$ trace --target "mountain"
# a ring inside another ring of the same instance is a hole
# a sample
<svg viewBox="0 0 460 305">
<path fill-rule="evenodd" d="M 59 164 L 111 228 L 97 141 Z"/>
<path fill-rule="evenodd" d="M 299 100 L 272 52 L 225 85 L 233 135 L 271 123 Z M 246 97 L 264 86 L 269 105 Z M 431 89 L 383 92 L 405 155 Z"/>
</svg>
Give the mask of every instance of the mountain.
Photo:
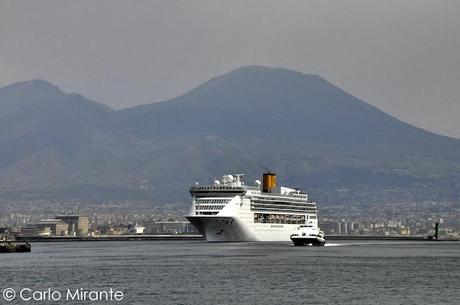
<svg viewBox="0 0 460 305">
<path fill-rule="evenodd" d="M 445 142 L 443 138 L 404 123 L 380 111 L 374 107 L 346 93 L 318 76 L 305 74 L 285 69 L 251 66 L 238 69 L 222 76 L 213 79 L 184 95 L 165 102 L 136 107 L 120 111 L 117 115 L 126 124 L 124 129 L 128 132 L 148 138 L 187 136 L 193 136 L 214 133 L 222 137 L 241 138 L 255 138 L 268 137 L 284 140 L 287 136 L 305 140 L 347 145 L 360 144 L 374 144 L 383 141 L 410 141 L 423 138 L 425 142 L 438 141 Z"/>
<path fill-rule="evenodd" d="M 60 148 L 74 138 L 79 136 L 87 128 L 98 126 L 100 121 L 108 116 L 112 109 L 88 100 L 78 94 L 65 94 L 56 87 L 42 80 L 31 81 L 13 84 L 0 90 L 0 138 L 2 142 L 0 149 L 0 164 L 6 165 L 19 161 L 44 149 Z"/>
<path fill-rule="evenodd" d="M 224 173 L 245 172 L 250 180 L 258 178 L 262 171 L 269 169 L 278 172 L 280 182 L 306 189 L 318 200 L 326 204 L 371 204 L 427 200 L 457 200 L 460 196 L 460 140 L 434 134 L 403 122 L 356 98 L 316 75 L 308 75 L 287 69 L 251 66 L 240 68 L 212 79 L 183 95 L 169 100 L 116 111 L 78 95 L 64 93 L 49 83 L 38 80 L 16 84 L 0 89 L 0 188 L 15 196 L 26 193 L 30 196 L 53 196 L 57 198 L 77 198 L 81 200 L 126 199 L 153 200 L 162 204 L 187 200 L 188 186 L 196 181 L 205 183 Z"/>
<path fill-rule="evenodd" d="M 111 108 L 87 99 L 77 94 L 67 94 L 44 80 L 32 80 L 11 85 L 0 89 L 0 186 L 3 192 L 13 192 L 15 197 L 30 193 L 30 198 L 41 197 L 40 193 L 49 194 L 70 193 L 75 188 L 79 189 L 77 196 L 84 196 L 85 183 L 90 189 L 96 186 L 85 182 L 88 178 L 112 175 L 111 167 L 120 152 L 128 152 L 132 141 L 108 128 L 108 122 L 114 112 Z"/>
</svg>

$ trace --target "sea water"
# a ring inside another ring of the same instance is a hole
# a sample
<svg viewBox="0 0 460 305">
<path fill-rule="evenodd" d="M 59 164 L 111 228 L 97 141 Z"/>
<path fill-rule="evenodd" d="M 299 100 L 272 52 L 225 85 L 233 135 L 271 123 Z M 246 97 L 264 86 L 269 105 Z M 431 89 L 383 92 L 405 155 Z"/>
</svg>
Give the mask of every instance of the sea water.
<svg viewBox="0 0 460 305">
<path fill-rule="evenodd" d="M 197 304 L 456 304 L 460 304 L 460 242 L 386 241 L 367 242 L 345 241 L 334 241 L 323 247 L 295 247 L 288 243 L 207 243 L 203 241 L 134 241 L 106 242 L 67 242 L 33 243 L 32 253 L 0 254 L 0 294 L 8 287 L 16 293 L 14 301 L 7 302 L 0 296 L 0 304 Z M 26 298 L 32 297 L 33 293 L 61 294 L 60 299 L 22 300 L 19 295 L 23 289 L 30 289 L 23 292 Z M 81 292 L 95 296 L 102 293 L 102 298 L 91 300 L 65 299 L 68 291 L 74 296 Z M 122 293 L 122 300 L 113 299 L 114 292 Z M 105 297 L 111 292 L 111 300 Z"/>
</svg>

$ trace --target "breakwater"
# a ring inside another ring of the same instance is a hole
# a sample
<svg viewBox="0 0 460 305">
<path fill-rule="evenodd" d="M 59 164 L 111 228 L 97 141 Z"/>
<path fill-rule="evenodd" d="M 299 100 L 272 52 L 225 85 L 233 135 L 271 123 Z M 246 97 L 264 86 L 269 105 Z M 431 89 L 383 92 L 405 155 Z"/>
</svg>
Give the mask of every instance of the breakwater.
<svg viewBox="0 0 460 305">
<path fill-rule="evenodd" d="M 6 241 L 5 241 L 4 242 L 0 242 L 0 253 L 6 253 L 25 252 L 31 252 L 31 245 L 27 242 Z"/>
<path fill-rule="evenodd" d="M 74 242 L 97 241 L 144 241 L 167 240 L 171 241 L 190 240 L 205 240 L 204 236 L 197 234 L 180 234 L 178 235 L 112 235 L 88 237 L 58 236 L 44 237 L 40 236 L 34 237 L 17 237 L 17 241 L 44 242 Z M 356 240 L 403 241 L 429 241 L 428 237 L 420 236 L 366 236 L 364 235 L 354 236 L 330 235 L 325 237 L 327 241 L 338 240 Z M 440 239 L 436 241 L 460 241 L 457 239 Z"/>
<path fill-rule="evenodd" d="M 144 241 L 167 240 L 175 241 L 180 240 L 204 240 L 204 237 L 202 235 L 182 234 L 184 235 L 110 235 L 104 236 L 84 237 L 62 236 L 56 236 L 44 237 L 40 236 L 28 237 L 17 237 L 16 240 L 26 240 L 30 242 L 74 242 L 97 241 Z"/>
</svg>

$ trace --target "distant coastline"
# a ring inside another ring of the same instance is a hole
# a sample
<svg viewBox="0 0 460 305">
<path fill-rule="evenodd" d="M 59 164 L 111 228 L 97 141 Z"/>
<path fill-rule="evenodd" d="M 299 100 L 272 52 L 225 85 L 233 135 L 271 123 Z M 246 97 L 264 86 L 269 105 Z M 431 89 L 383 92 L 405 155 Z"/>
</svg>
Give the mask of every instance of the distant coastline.
<svg viewBox="0 0 460 305">
<path fill-rule="evenodd" d="M 175 235 L 113 235 L 90 237 L 72 237 L 68 236 L 40 237 L 17 237 L 17 241 L 42 242 L 79 242 L 102 241 L 156 241 L 167 240 L 171 241 L 190 240 L 205 240 L 203 236 L 198 234 L 179 234 Z M 331 235 L 326 237 L 326 241 L 339 240 L 358 240 L 391 241 L 430 241 L 427 237 L 419 236 L 345 236 Z M 440 239 L 432 241 L 459 241 L 459 239 Z"/>
</svg>

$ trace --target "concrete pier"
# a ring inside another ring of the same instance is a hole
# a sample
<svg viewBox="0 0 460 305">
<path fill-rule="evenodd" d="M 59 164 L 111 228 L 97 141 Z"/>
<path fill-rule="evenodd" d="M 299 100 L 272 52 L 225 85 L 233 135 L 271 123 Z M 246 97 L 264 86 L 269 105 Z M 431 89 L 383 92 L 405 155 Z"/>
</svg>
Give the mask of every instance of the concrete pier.
<svg viewBox="0 0 460 305">
<path fill-rule="evenodd" d="M 72 237 L 68 236 L 62 237 L 29 237 L 25 238 L 19 237 L 15 238 L 19 241 L 24 240 L 32 242 L 74 242 L 97 241 L 147 241 L 166 240 L 170 241 L 191 240 L 205 240 L 203 236 L 198 234 L 194 235 L 190 234 L 183 234 L 179 235 L 113 235 L 89 237 Z M 341 240 L 352 240 L 389 241 L 429 241 L 428 237 L 418 236 L 365 236 L 361 235 L 357 236 L 330 235 L 325 237 L 326 241 Z M 460 241 L 457 239 L 438 239 L 438 241 Z"/>
<path fill-rule="evenodd" d="M 61 236 L 43 237 L 39 236 L 35 237 L 16 237 L 17 240 L 26 240 L 32 242 L 74 242 L 97 241 L 144 241 L 167 240 L 175 241 L 180 240 L 204 240 L 204 237 L 201 235 L 184 234 L 182 235 L 112 235 L 89 237 L 79 237 L 67 236 L 59 237 Z"/>
</svg>

